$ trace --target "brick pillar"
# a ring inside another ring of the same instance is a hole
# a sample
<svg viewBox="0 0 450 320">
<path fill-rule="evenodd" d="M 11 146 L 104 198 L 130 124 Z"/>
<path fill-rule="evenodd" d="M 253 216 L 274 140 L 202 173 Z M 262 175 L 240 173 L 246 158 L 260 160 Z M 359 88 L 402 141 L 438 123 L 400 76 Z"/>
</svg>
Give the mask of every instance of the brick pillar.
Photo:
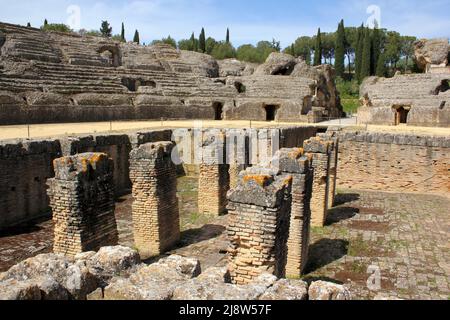
<svg viewBox="0 0 450 320">
<path fill-rule="evenodd" d="M 276 155 L 274 159 L 278 162 L 278 166 L 281 172 L 289 175 L 293 177 L 292 188 L 292 205 L 290 217 L 289 235 L 287 245 L 287 255 L 286 276 L 292 278 L 297 278 L 301 277 L 307 262 L 310 237 L 311 212 L 310 207 L 313 177 L 313 171 L 310 165 L 309 159 L 303 155 L 303 148 L 296 149 L 281 149 Z"/>
<path fill-rule="evenodd" d="M 201 143 L 201 154 L 199 170 L 198 206 L 199 213 L 219 216 L 226 212 L 227 199 L 226 196 L 229 189 L 229 166 L 225 160 L 225 135 L 219 130 L 206 130 L 202 132 Z"/>
<path fill-rule="evenodd" d="M 325 225 L 328 206 L 329 182 L 330 158 L 330 142 L 318 137 L 314 137 L 304 142 L 304 149 L 305 153 L 309 153 L 314 171 L 311 205 L 311 225 L 315 227 L 322 227 Z"/>
<path fill-rule="evenodd" d="M 229 188 L 232 189 L 236 187 L 238 183 L 239 178 L 239 174 L 243 171 L 248 167 L 249 160 L 248 133 L 245 129 L 227 129 L 226 132 L 226 158 L 229 165 L 229 180 L 230 178 Z"/>
<path fill-rule="evenodd" d="M 160 142 L 154 143 L 144 144 L 130 152 L 130 177 L 133 184 L 132 192 L 134 200 L 132 207 L 133 228 L 135 244 L 143 258 L 146 258 L 160 255 L 175 245 L 180 240 L 180 224 L 177 194 L 177 178 L 176 167 L 171 158 L 171 154 L 174 147 L 173 142 Z"/>
<path fill-rule="evenodd" d="M 82 252 L 97 250 L 103 246 L 118 245 L 118 232 L 114 213 L 115 207 L 113 173 L 114 163 L 105 153 L 83 153 L 54 160 L 55 178 L 48 180 L 49 189 L 48 193 L 53 214 L 54 228 L 54 239 L 53 252 L 73 256 Z"/>
<path fill-rule="evenodd" d="M 251 168 L 244 173 L 236 188 L 229 192 L 229 218 L 227 231 L 230 242 L 228 253 L 230 275 L 233 283 L 238 284 L 244 284 L 249 283 L 264 272 L 269 272 L 281 278 L 285 276 L 287 249 L 287 240 L 289 229 L 289 221 L 291 206 L 291 195 L 290 197 L 292 177 L 276 177 L 268 173 L 256 172 L 256 168 Z"/>
<path fill-rule="evenodd" d="M 317 135 L 323 138 L 323 139 L 331 141 L 330 146 L 330 161 L 329 180 L 328 203 L 328 209 L 334 208 L 336 192 L 337 178 L 338 159 L 339 155 L 339 140 L 336 132 L 328 132 L 324 134 Z"/>
</svg>

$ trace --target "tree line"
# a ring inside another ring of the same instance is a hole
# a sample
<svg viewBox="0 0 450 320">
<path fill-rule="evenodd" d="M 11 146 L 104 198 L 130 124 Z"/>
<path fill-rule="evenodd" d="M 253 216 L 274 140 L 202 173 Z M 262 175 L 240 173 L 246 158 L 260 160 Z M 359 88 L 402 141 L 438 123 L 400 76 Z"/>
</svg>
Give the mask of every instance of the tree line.
<svg viewBox="0 0 450 320">
<path fill-rule="evenodd" d="M 324 63 L 331 64 L 335 66 L 337 76 L 347 79 L 355 79 L 361 82 L 365 77 L 373 75 L 382 76 L 392 76 L 396 71 L 411 72 L 417 71 L 417 67 L 414 63 L 412 57 L 414 53 L 414 43 L 417 37 L 407 36 L 402 36 L 398 32 L 381 29 L 376 26 L 372 29 L 362 25 L 359 27 L 345 27 L 343 19 L 339 24 L 336 32 L 328 33 L 321 32 L 320 27 L 316 36 L 310 37 L 304 36 L 299 38 L 289 47 L 283 51 L 297 57 L 302 57 L 308 64 L 317 65 Z"/>
<path fill-rule="evenodd" d="M 371 29 L 363 25 L 359 27 L 346 27 L 341 19 L 336 32 L 321 32 L 320 28 L 315 36 L 302 36 L 282 51 L 297 57 L 302 57 L 309 65 L 319 65 L 323 63 L 331 64 L 335 66 L 337 76 L 347 80 L 353 79 L 360 82 L 367 76 L 373 75 L 382 76 L 392 76 L 397 70 L 414 72 L 418 70 L 412 59 L 414 51 L 413 44 L 416 38 L 411 36 L 403 36 L 396 32 L 376 27 Z M 256 44 L 245 44 L 235 48 L 231 42 L 230 28 L 226 29 L 225 40 L 220 41 L 206 35 L 205 28 L 202 28 L 197 38 L 194 31 L 189 38 L 177 41 L 169 35 L 165 38 L 152 41 L 152 45 L 160 43 L 168 44 L 178 49 L 206 53 L 217 59 L 235 58 L 242 61 L 257 63 L 263 63 L 271 52 L 281 52 L 280 42 L 273 39 L 269 41 L 261 41 Z M 120 34 L 113 34 L 113 30 L 108 21 L 102 21 L 101 25 L 99 30 L 79 30 L 79 34 L 111 38 L 118 41 L 126 42 L 124 22 L 122 24 Z M 48 31 L 73 32 L 69 27 L 63 24 L 49 24 L 46 19 L 41 29 Z M 140 36 L 139 31 L 135 30 L 133 42 L 140 44 Z"/>
</svg>

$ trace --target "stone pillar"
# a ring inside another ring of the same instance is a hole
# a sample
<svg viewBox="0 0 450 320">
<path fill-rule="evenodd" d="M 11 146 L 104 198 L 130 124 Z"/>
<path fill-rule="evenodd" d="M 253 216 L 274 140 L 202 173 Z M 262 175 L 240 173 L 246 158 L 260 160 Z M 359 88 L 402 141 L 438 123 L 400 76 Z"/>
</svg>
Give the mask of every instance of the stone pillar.
<svg viewBox="0 0 450 320">
<path fill-rule="evenodd" d="M 330 160 L 329 181 L 328 204 L 328 209 L 334 208 L 336 192 L 337 178 L 338 159 L 339 155 L 339 140 L 337 134 L 334 132 L 327 132 L 327 133 L 317 135 L 324 139 L 332 142 L 330 145 Z"/>
<path fill-rule="evenodd" d="M 312 191 L 313 171 L 310 165 L 309 159 L 303 155 L 303 148 L 295 149 L 281 149 L 274 158 L 277 162 L 272 165 L 277 165 L 282 173 L 292 176 L 293 180 L 292 185 L 292 204 L 290 217 L 289 236 L 287 244 L 287 255 L 286 276 L 290 278 L 298 278 L 302 275 L 307 262 L 310 237 L 310 231 L 311 215 L 310 204 Z"/>
<path fill-rule="evenodd" d="M 287 240 L 289 229 L 289 222 L 291 206 L 291 189 L 292 177 L 275 176 L 269 172 L 256 172 L 257 167 L 242 173 L 242 178 L 235 189 L 229 192 L 229 202 L 228 207 L 229 218 L 227 231 L 230 242 L 228 253 L 230 275 L 233 283 L 238 284 L 246 284 L 251 282 L 263 272 L 269 272 L 281 278 L 285 276 L 287 249 Z"/>
<path fill-rule="evenodd" d="M 54 228 L 54 239 L 53 252 L 73 256 L 82 252 L 98 250 L 102 246 L 118 245 L 118 232 L 114 213 L 115 207 L 113 173 L 113 162 L 105 153 L 83 153 L 54 160 L 55 178 L 48 180 L 49 189 L 48 193 L 53 214 Z"/>
<path fill-rule="evenodd" d="M 132 214 L 135 245 L 143 258 L 148 258 L 153 256 L 157 256 L 165 252 L 175 245 L 180 240 L 180 226 L 179 211 L 177 195 L 177 178 L 176 167 L 172 160 L 171 155 L 174 145 L 172 142 L 160 142 L 154 143 L 144 144 L 130 152 L 130 177 L 133 184 L 132 192 L 134 200 L 132 207 Z"/>
<path fill-rule="evenodd" d="M 218 216 L 224 214 L 226 211 L 227 200 L 226 196 L 229 189 L 229 166 L 225 160 L 225 135 L 219 130 L 206 130 L 202 133 L 201 142 L 201 156 L 199 170 L 198 206 L 199 213 Z"/>
<path fill-rule="evenodd" d="M 329 180 L 330 160 L 330 142 L 318 137 L 314 137 L 304 142 L 304 149 L 305 153 L 308 153 L 312 161 L 314 172 L 312 195 L 311 204 L 311 225 L 315 227 L 322 227 L 325 225 L 328 208 Z"/>
<path fill-rule="evenodd" d="M 231 190 L 236 187 L 238 183 L 240 173 L 245 170 L 248 166 L 249 160 L 248 136 L 248 132 L 244 129 L 227 129 L 226 132 L 226 154 L 227 164 L 229 164 L 229 177 L 230 181 L 229 186 Z"/>
</svg>

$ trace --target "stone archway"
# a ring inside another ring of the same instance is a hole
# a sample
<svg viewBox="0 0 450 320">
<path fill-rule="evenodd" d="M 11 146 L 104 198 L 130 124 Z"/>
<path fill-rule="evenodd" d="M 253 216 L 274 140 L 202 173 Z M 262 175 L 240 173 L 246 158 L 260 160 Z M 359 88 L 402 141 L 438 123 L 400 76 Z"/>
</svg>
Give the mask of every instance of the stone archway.
<svg viewBox="0 0 450 320">
<path fill-rule="evenodd" d="M 408 122 L 408 115 L 411 109 L 411 106 L 394 106 L 393 108 L 395 112 L 395 125 L 407 124 Z"/>
<path fill-rule="evenodd" d="M 120 49 L 116 46 L 102 46 L 98 51 L 98 52 L 103 58 L 107 60 L 110 65 L 114 67 L 120 67 L 122 63 L 121 58 L 121 54 Z"/>
<path fill-rule="evenodd" d="M 266 121 L 275 121 L 277 118 L 277 112 L 280 107 L 281 106 L 275 105 L 266 105 L 264 106 L 266 117 Z"/>
<path fill-rule="evenodd" d="M 213 106 L 215 115 L 214 120 L 219 121 L 219 120 L 223 120 L 223 104 L 220 102 L 216 102 L 212 104 L 214 105 Z"/>
</svg>

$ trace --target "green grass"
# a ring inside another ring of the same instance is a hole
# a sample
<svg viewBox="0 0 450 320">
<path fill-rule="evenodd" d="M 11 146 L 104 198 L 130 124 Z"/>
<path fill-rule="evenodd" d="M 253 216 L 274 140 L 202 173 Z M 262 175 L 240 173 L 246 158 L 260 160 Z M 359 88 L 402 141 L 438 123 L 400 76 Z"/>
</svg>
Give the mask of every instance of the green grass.
<svg viewBox="0 0 450 320">
<path fill-rule="evenodd" d="M 357 110 L 359 106 L 359 99 L 355 98 L 348 98 L 350 99 L 345 98 L 341 100 L 341 103 L 343 107 L 344 112 L 349 113 L 357 113 Z"/>
</svg>

